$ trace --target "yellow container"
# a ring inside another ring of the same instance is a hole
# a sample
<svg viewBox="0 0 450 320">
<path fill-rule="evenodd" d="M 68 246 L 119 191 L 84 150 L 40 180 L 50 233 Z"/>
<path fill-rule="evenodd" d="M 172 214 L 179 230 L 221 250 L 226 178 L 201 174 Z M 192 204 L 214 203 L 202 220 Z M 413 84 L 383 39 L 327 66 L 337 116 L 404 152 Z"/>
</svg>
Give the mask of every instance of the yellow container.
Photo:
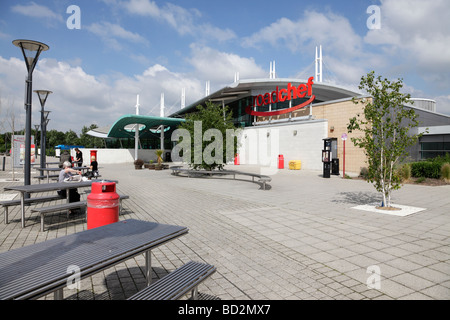
<svg viewBox="0 0 450 320">
<path fill-rule="evenodd" d="M 289 161 L 289 169 L 292 170 L 300 170 L 301 168 L 301 161 L 299 160 L 291 160 L 293 161 Z"/>
</svg>

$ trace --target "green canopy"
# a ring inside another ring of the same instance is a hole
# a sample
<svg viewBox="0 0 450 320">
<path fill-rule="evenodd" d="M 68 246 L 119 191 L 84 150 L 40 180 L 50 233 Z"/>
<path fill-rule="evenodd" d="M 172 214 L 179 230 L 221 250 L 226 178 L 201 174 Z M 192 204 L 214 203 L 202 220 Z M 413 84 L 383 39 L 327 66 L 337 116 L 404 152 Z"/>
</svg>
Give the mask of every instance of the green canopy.
<svg viewBox="0 0 450 320">
<path fill-rule="evenodd" d="M 139 115 L 124 115 L 115 122 L 109 129 L 107 133 L 105 131 L 103 137 L 108 138 L 133 138 L 138 124 L 139 126 L 139 138 L 143 139 L 153 137 L 160 132 L 160 126 L 164 124 L 164 132 L 171 131 L 177 128 L 180 123 L 185 121 L 185 119 Z"/>
</svg>

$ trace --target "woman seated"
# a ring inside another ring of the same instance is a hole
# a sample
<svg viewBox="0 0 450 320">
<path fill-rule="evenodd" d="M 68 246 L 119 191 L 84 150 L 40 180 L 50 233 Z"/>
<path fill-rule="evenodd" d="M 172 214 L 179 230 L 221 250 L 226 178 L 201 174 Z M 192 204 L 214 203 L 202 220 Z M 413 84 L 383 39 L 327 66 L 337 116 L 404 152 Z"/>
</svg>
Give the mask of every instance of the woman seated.
<svg viewBox="0 0 450 320">
<path fill-rule="evenodd" d="M 81 171 L 78 171 L 71 168 L 72 164 L 68 161 L 63 162 L 63 168 L 60 172 L 58 181 L 60 182 L 64 182 L 66 178 L 70 178 L 73 174 L 77 174 L 81 175 Z M 78 193 L 76 188 L 70 188 L 69 191 L 69 202 L 76 202 L 80 201 L 80 194 Z M 61 198 L 66 198 L 67 194 L 66 190 L 59 190 L 58 193 Z"/>
</svg>

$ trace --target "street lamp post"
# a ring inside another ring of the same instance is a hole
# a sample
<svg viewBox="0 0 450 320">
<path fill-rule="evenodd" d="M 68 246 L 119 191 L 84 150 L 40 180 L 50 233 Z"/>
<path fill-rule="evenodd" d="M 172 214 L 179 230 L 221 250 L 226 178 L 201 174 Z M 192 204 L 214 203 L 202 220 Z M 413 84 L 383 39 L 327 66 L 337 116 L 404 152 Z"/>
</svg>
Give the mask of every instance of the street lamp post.
<svg viewBox="0 0 450 320">
<path fill-rule="evenodd" d="M 38 150 L 37 135 L 38 131 L 40 127 L 40 125 L 38 124 L 36 124 L 34 125 L 36 130 L 35 135 L 36 139 L 35 137 L 35 159 L 37 159 L 38 154 Z M 42 136 L 42 131 L 41 134 Z"/>
<path fill-rule="evenodd" d="M 46 164 L 46 142 L 45 138 L 46 132 L 46 121 L 48 117 L 48 115 L 50 111 L 44 111 L 44 108 L 48 95 L 52 93 L 52 91 L 46 90 L 37 90 L 33 91 L 36 92 L 39 98 L 41 106 L 41 149 L 40 164 L 42 168 L 45 168 Z"/>
<path fill-rule="evenodd" d="M 25 154 L 24 185 L 30 185 L 31 179 L 31 129 L 32 107 L 32 74 L 39 58 L 40 53 L 49 49 L 47 45 L 37 41 L 17 39 L 12 42 L 14 45 L 20 48 L 23 54 L 28 73 L 26 81 L 26 94 L 25 103 L 26 115 L 25 138 Z M 26 194 L 26 198 L 28 198 L 30 194 Z"/>
</svg>

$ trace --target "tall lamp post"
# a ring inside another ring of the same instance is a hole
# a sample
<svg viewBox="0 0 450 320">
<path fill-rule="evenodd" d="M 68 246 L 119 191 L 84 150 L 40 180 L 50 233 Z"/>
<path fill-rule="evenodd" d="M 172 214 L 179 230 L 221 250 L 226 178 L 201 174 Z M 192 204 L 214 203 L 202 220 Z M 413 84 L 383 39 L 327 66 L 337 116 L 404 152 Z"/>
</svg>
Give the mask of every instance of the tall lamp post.
<svg viewBox="0 0 450 320">
<path fill-rule="evenodd" d="M 52 93 L 52 91 L 46 90 L 37 90 L 33 91 L 36 92 L 39 98 L 41 106 L 41 149 L 40 164 L 42 168 L 46 168 L 46 142 L 45 138 L 46 132 L 46 122 L 48 117 L 49 111 L 44 111 L 44 108 L 48 95 Z"/>
<path fill-rule="evenodd" d="M 12 42 L 14 45 L 20 48 L 23 54 L 28 73 L 26 81 L 26 94 L 25 103 L 26 115 L 25 138 L 25 157 L 24 180 L 24 185 L 30 185 L 31 179 L 31 129 L 32 107 L 32 74 L 39 58 L 40 53 L 49 49 L 47 45 L 43 43 L 31 40 L 18 39 Z M 28 198 L 30 194 L 26 194 L 26 198 Z"/>
<path fill-rule="evenodd" d="M 35 159 L 37 159 L 38 154 L 38 150 L 37 135 L 38 131 L 40 127 L 40 125 L 38 124 L 36 124 L 34 125 L 36 130 L 35 135 L 36 138 L 35 141 L 36 139 L 35 144 Z M 42 136 L 42 131 L 41 134 Z"/>
</svg>

